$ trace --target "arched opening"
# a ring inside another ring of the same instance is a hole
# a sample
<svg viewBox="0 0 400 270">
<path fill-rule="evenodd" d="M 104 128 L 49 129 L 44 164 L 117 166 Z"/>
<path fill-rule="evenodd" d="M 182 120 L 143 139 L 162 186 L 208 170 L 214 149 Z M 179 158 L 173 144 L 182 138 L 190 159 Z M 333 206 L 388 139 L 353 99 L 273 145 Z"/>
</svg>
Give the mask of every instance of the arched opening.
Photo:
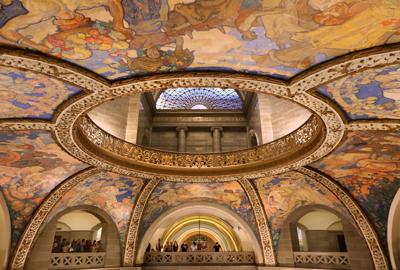
<svg viewBox="0 0 400 270">
<path fill-rule="evenodd" d="M 400 269 L 400 188 L 396 194 L 391 204 L 388 221 L 387 236 L 388 246 L 391 264 L 393 269 Z"/>
<path fill-rule="evenodd" d="M 281 266 L 310 267 L 315 267 L 319 269 L 351 269 L 355 268 L 366 269 L 373 269 L 373 265 L 371 259 L 368 248 L 363 238 L 349 217 L 325 206 L 315 205 L 301 207 L 289 215 L 280 233 L 278 249 L 278 261 Z"/>
<path fill-rule="evenodd" d="M 231 263 L 236 263 L 252 265 L 259 264 L 263 262 L 260 244 L 258 239 L 248 224 L 240 217 L 235 213 L 224 207 L 209 203 L 193 203 L 195 202 L 181 205 L 170 210 L 160 216 L 148 229 L 141 240 L 138 250 L 136 261 L 137 264 L 179 265 L 188 264 L 217 264 L 215 255 L 217 253 L 221 261 L 225 255 L 233 257 L 237 256 L 237 261 Z M 173 255 L 175 249 L 168 247 L 170 245 L 174 245 L 175 241 L 179 248 Z M 182 244 L 188 244 L 187 252 L 182 251 Z M 219 252 L 214 249 L 216 242 L 220 245 Z M 192 250 L 192 245 L 194 241 L 196 244 L 196 249 Z M 201 250 L 197 250 L 200 243 Z M 220 261 L 219 264 L 224 263 L 230 263 Z M 163 250 L 167 245 L 167 250 Z"/>
<path fill-rule="evenodd" d="M 25 269 L 74 269 L 91 268 L 114 267 L 121 266 L 121 258 L 119 233 L 117 228 L 110 216 L 102 210 L 93 206 L 75 206 L 55 214 L 47 224 L 43 226 L 31 254 Z"/>
<path fill-rule="evenodd" d="M 104 223 L 94 215 L 89 212 L 80 210 L 77 210 L 66 213 L 57 220 L 56 230 L 53 242 L 52 253 L 70 253 L 87 252 L 85 253 L 94 252 L 104 252 L 105 248 L 103 244 L 105 242 L 104 235 L 102 234 Z"/>
<path fill-rule="evenodd" d="M 0 268 L 1 270 L 5 270 L 7 267 L 8 260 L 10 251 L 11 239 L 11 223 L 8 208 L 4 199 L 2 192 L 0 190 L 0 240 L 1 238 L 0 245 Z"/>
</svg>

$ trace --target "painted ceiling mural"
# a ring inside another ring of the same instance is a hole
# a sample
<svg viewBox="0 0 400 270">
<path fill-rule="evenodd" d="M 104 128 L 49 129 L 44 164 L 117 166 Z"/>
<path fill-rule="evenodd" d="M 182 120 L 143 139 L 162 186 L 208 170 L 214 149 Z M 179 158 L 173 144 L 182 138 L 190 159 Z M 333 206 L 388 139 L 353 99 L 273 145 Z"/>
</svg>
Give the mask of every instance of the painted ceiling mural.
<svg viewBox="0 0 400 270">
<path fill-rule="evenodd" d="M 281 229 L 289 215 L 302 206 L 313 205 L 321 205 L 326 206 L 339 212 L 346 216 L 348 213 L 339 200 L 327 189 L 315 184 L 309 177 L 297 172 L 289 172 L 277 176 L 262 178 L 254 180 L 263 203 L 270 225 L 276 252 L 278 252 L 280 233 Z"/>
<path fill-rule="evenodd" d="M 387 66 L 387 67 L 368 70 L 336 80 L 323 87 L 319 88 L 319 92 L 329 98 L 333 99 L 346 113 L 349 118 L 354 120 L 365 119 L 383 118 L 400 119 L 400 65 Z"/>
<path fill-rule="evenodd" d="M 247 196 L 238 182 L 212 183 L 187 183 L 161 182 L 154 190 L 146 206 L 146 208 L 143 214 L 139 235 L 143 236 L 146 231 L 155 220 L 162 214 L 174 207 L 184 203 L 197 202 L 210 202 L 218 204 L 227 208 L 233 211 L 245 220 L 253 230 L 256 236 L 258 235 L 253 211 Z"/>
<path fill-rule="evenodd" d="M 348 132 L 346 141 L 331 154 L 320 161 L 312 165 L 314 167 L 333 177 L 349 190 L 353 196 L 359 203 L 374 224 L 381 239 L 382 243 L 386 243 L 386 234 L 388 215 L 391 203 L 400 185 L 400 132 L 366 131 Z"/>
<path fill-rule="evenodd" d="M 124 243 L 127 227 L 129 223 L 131 213 L 134 206 L 136 197 L 143 185 L 144 181 L 141 179 L 117 175 L 112 173 L 101 173 L 88 178 L 66 193 L 53 209 L 48 219 L 49 221 L 57 213 L 69 207 L 81 205 L 90 205 L 98 207 L 107 212 L 111 217 L 117 226 L 120 233 L 121 243 Z"/>
<path fill-rule="evenodd" d="M 70 0 L 9 0 L 2 3 L 0 15 L 0 30 L 1 42 L 37 50 L 70 61 L 87 68 L 109 79 L 114 79 L 143 74 L 183 70 L 231 70 L 270 75 L 285 78 L 290 77 L 309 67 L 334 57 L 358 50 L 399 41 L 400 2 L 396 0 L 295 0 L 143 0 L 90 0 L 86 1 Z"/>
<path fill-rule="evenodd" d="M 0 70 L 0 99 L 3 101 L 0 107 L 0 118 L 5 118 L 26 117 L 46 120 L 50 120 L 57 106 L 70 97 L 80 92 L 80 89 L 44 75 L 31 72 L 23 72 L 13 68 L 1 67 Z"/>
<path fill-rule="evenodd" d="M 64 152 L 55 142 L 49 132 L 39 131 L 25 131 L 9 132 L 0 131 L 0 187 L 2 191 L 9 209 L 13 229 L 12 242 L 14 247 L 31 216 L 35 210 L 54 187 L 71 175 L 87 167 L 87 165 L 81 163 Z"/>
</svg>

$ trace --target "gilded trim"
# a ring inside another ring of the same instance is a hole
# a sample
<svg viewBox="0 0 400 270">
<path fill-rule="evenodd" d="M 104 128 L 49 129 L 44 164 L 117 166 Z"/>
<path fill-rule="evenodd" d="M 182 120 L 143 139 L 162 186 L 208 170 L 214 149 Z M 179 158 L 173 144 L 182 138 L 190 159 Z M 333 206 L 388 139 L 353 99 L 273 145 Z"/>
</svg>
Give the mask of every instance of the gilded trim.
<svg viewBox="0 0 400 270">
<path fill-rule="evenodd" d="M 262 203 L 260 197 L 250 179 L 239 179 L 238 181 L 241 185 L 245 192 L 252 206 L 261 240 L 264 262 L 265 265 L 270 266 L 275 266 L 277 263 L 272 237 L 271 231 L 269 226 L 267 217 Z"/>
<path fill-rule="evenodd" d="M 349 212 L 353 218 L 364 238 L 367 244 L 373 260 L 374 264 L 376 270 L 386 270 L 390 269 L 388 263 L 387 259 L 380 244 L 378 237 L 373 227 L 370 223 L 367 217 L 361 208 L 351 195 L 344 190 L 336 181 L 326 176 L 314 169 L 303 167 L 296 170 L 308 176 L 315 181 L 329 190 L 339 199 Z"/>
<path fill-rule="evenodd" d="M 152 192 L 159 183 L 161 179 L 151 179 L 144 185 L 137 199 L 132 212 L 130 220 L 127 234 L 125 244 L 125 249 L 123 259 L 123 266 L 125 267 L 134 266 L 136 258 L 137 248 L 139 243 L 138 238 L 138 234 L 139 228 L 144 210 Z"/>
<path fill-rule="evenodd" d="M 0 119 L 0 130 L 12 131 L 31 130 L 36 130 L 53 131 L 55 127 L 51 122 L 45 121 L 39 121 L 35 119 Z"/>
<path fill-rule="evenodd" d="M 376 119 L 372 120 L 363 120 L 353 121 L 349 122 L 346 126 L 347 131 L 357 131 L 361 130 L 370 131 L 396 131 L 400 130 L 400 120 L 393 120 Z"/>
<path fill-rule="evenodd" d="M 36 240 L 37 235 L 41 227 L 45 221 L 48 215 L 59 200 L 71 189 L 75 186 L 89 177 L 101 172 L 101 170 L 94 168 L 89 168 L 81 171 L 71 176 L 59 184 L 47 197 L 41 204 L 32 217 L 29 223 L 26 227 L 24 232 L 21 237 L 14 253 L 14 255 L 9 264 L 9 269 L 14 270 L 22 270 L 28 258 L 30 252 Z"/>
</svg>

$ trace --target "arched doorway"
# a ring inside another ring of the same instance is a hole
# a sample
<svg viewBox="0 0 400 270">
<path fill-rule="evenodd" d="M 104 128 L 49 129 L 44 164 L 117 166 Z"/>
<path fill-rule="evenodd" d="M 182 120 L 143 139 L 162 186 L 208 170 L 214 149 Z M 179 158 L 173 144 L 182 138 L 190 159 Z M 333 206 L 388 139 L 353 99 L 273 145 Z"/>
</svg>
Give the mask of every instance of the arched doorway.
<svg viewBox="0 0 400 270">
<path fill-rule="evenodd" d="M 219 255 L 223 256 L 223 253 L 231 251 L 234 257 L 237 252 L 245 261 L 247 256 L 252 256 L 253 260 L 252 264 L 263 264 L 261 248 L 258 239 L 248 224 L 241 217 L 227 208 L 210 203 L 202 202 L 200 203 L 194 202 L 181 205 L 170 210 L 160 216 L 149 228 L 144 235 L 139 245 L 136 260 L 136 264 L 140 265 L 145 263 L 145 253 L 149 243 L 155 252 L 157 252 L 158 246 L 168 244 L 168 242 L 177 242 L 180 248 L 183 243 L 192 239 L 197 239 L 205 236 L 209 238 L 204 240 L 221 243 L 221 249 Z M 193 263 L 212 263 L 215 253 L 208 245 L 202 252 L 182 254 L 181 249 L 179 249 L 181 261 L 184 256 L 189 256 Z M 147 254 L 153 256 L 164 256 L 165 251 L 163 254 Z M 187 243 L 189 246 L 189 252 L 191 243 Z M 180 263 L 185 264 L 182 260 Z M 203 260 L 211 260 L 206 262 Z"/>
<path fill-rule="evenodd" d="M 55 214 L 47 224 L 42 229 L 36 241 L 30 257 L 27 264 L 26 269 L 73 269 L 112 267 L 116 267 L 121 266 L 121 249 L 118 229 L 109 215 L 101 209 L 93 206 L 75 206 Z"/>
<path fill-rule="evenodd" d="M 391 204 L 389 214 L 387 232 L 387 236 L 388 246 L 391 264 L 394 270 L 400 269 L 400 190 L 399 188 Z"/>
<path fill-rule="evenodd" d="M 0 190 L 0 240 L 1 238 L 0 245 L 0 268 L 1 270 L 5 270 L 7 267 L 8 260 L 10 251 L 11 239 L 11 223 L 8 208 L 4 199 L 2 192 Z"/>
<path fill-rule="evenodd" d="M 369 250 L 364 240 L 359 231 L 348 217 L 328 207 L 320 205 L 312 205 L 299 208 L 289 215 L 281 231 L 278 248 L 278 261 L 281 266 L 310 267 L 314 267 L 320 269 L 374 269 Z"/>
</svg>

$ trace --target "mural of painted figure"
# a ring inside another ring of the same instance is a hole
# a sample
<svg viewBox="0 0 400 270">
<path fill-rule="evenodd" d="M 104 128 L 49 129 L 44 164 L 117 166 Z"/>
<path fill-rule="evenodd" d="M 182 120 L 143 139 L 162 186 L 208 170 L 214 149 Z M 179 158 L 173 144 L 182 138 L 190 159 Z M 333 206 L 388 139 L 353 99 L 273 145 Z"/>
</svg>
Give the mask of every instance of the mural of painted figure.
<svg viewBox="0 0 400 270">
<path fill-rule="evenodd" d="M 58 27 L 59 31 L 64 31 L 87 25 L 90 20 L 83 15 L 79 11 L 97 7 L 106 7 L 109 11 L 113 19 L 113 29 L 128 36 L 133 33 L 124 27 L 123 22 L 123 10 L 120 0 L 87 0 L 83 1 L 75 0 L 21 0 L 22 7 L 16 8 L 9 8 L 13 6 L 17 7 L 16 1 L 5 1 L 1 7 L 5 23 L 0 29 L 0 35 L 7 40 L 14 43 L 46 52 L 50 51 L 50 44 L 37 43 L 19 31 L 31 25 L 33 25 L 50 19 Z"/>
<path fill-rule="evenodd" d="M 261 4 L 259 0 L 197 0 L 185 4 L 181 3 L 177 4 L 169 14 L 168 20 L 166 26 L 166 31 L 174 35 L 188 35 L 190 36 L 193 31 L 207 31 L 211 29 L 216 28 L 225 33 L 224 26 L 236 28 L 241 34 L 244 40 L 253 40 L 257 38 L 256 34 L 249 29 L 257 23 L 256 19 L 259 17 L 268 13 L 269 12 L 261 9 Z"/>
<path fill-rule="evenodd" d="M 175 35 L 170 35 L 164 28 L 169 16 L 169 7 L 166 0 L 123 0 L 124 16 L 125 21 L 128 22 L 130 29 L 134 32 L 134 36 L 130 42 L 130 48 L 136 50 L 136 57 L 126 57 L 121 63 L 122 66 L 125 62 L 129 69 L 138 72 L 150 72 L 182 70 L 190 65 L 193 61 L 193 56 L 192 52 L 183 48 L 183 37 Z M 168 45 L 168 49 L 161 50 L 161 48 Z M 175 46 L 174 52 L 169 48 Z"/>
<path fill-rule="evenodd" d="M 305 11 L 304 7 L 318 12 L 308 17 L 309 22 L 306 27 L 301 30 L 300 24 L 283 28 L 290 33 L 290 39 L 286 41 L 285 48 L 271 50 L 267 55 L 254 57 L 259 65 L 277 66 L 281 65 L 303 69 L 317 62 L 317 57 L 321 57 L 328 58 L 354 51 L 400 40 L 398 33 L 400 26 L 400 2 L 397 0 L 373 0 L 361 1 L 357 0 L 339 1 L 322 1 L 310 0 L 306 4 L 304 0 L 301 6 L 297 5 L 290 16 L 293 15 L 298 18 L 301 13 Z M 272 32 L 266 26 L 267 35 Z M 299 22 L 304 22 L 304 20 L 299 20 Z"/>
</svg>

